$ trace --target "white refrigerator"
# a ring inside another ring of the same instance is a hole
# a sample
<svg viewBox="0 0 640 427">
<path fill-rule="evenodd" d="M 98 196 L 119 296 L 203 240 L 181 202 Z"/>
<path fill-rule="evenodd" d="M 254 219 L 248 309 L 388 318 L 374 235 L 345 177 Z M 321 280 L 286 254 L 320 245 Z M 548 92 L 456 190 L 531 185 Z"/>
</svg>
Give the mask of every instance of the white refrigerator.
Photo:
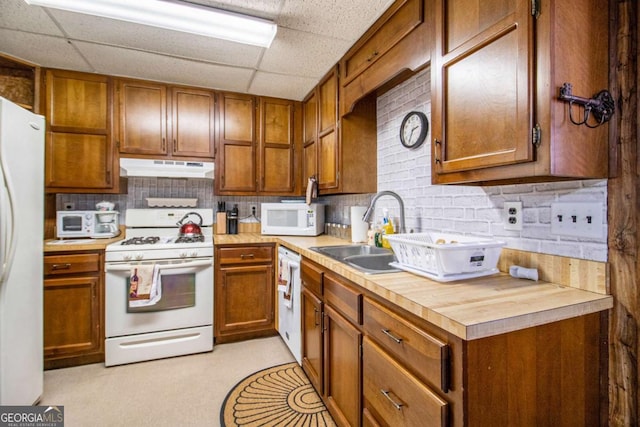
<svg viewBox="0 0 640 427">
<path fill-rule="evenodd" d="M 45 122 L 43 117 L 34 114 L 0 97 L 0 405 L 31 405 L 39 402 L 43 389 L 43 237 L 44 203 L 44 140 Z"/>
</svg>

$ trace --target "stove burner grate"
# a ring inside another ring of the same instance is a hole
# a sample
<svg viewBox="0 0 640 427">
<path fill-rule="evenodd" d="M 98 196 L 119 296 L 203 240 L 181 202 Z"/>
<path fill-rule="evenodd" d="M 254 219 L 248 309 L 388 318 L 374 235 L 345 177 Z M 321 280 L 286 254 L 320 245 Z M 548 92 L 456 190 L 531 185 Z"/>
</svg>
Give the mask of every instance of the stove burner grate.
<svg viewBox="0 0 640 427">
<path fill-rule="evenodd" d="M 176 239 L 175 243 L 193 243 L 204 242 L 205 240 L 204 235 L 199 235 L 195 236 L 181 236 Z"/>
<path fill-rule="evenodd" d="M 160 237 L 155 236 L 151 236 L 149 237 L 136 237 L 128 239 L 122 242 L 121 245 L 133 245 L 154 244 L 160 241 Z"/>
</svg>

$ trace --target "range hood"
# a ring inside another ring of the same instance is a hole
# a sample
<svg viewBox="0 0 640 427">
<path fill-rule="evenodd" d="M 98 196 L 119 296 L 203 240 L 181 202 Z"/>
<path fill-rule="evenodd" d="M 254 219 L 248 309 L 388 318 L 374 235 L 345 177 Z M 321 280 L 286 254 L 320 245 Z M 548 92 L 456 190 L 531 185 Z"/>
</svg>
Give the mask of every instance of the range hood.
<svg viewBox="0 0 640 427">
<path fill-rule="evenodd" d="M 139 159 L 129 158 L 120 158 L 120 176 L 127 177 L 157 177 L 180 178 L 199 178 L 214 179 L 214 163 L 210 162 L 187 161 L 173 160 Z"/>
</svg>

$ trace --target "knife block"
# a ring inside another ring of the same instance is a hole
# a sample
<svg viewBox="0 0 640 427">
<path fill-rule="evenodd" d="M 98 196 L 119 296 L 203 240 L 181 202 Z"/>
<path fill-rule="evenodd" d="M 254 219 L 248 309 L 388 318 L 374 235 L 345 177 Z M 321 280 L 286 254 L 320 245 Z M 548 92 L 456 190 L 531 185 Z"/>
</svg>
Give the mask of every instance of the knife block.
<svg viewBox="0 0 640 427">
<path fill-rule="evenodd" d="M 218 234 L 227 234 L 227 217 L 226 212 L 217 212 L 216 215 L 215 233 Z"/>
</svg>

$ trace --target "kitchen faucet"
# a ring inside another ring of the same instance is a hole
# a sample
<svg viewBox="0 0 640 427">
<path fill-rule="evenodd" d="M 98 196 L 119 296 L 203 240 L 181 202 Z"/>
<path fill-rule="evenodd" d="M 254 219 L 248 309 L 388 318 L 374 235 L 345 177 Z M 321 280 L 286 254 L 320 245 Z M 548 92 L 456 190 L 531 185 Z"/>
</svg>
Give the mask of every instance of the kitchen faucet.
<svg viewBox="0 0 640 427">
<path fill-rule="evenodd" d="M 398 202 L 400 210 L 400 229 L 400 233 L 405 233 L 405 221 L 404 204 L 401 198 L 397 193 L 390 191 L 380 191 L 373 197 L 367 210 L 364 214 L 362 219 L 364 222 L 368 222 L 370 217 L 373 212 L 375 208 L 375 204 L 379 198 L 386 195 L 394 197 Z"/>
</svg>

